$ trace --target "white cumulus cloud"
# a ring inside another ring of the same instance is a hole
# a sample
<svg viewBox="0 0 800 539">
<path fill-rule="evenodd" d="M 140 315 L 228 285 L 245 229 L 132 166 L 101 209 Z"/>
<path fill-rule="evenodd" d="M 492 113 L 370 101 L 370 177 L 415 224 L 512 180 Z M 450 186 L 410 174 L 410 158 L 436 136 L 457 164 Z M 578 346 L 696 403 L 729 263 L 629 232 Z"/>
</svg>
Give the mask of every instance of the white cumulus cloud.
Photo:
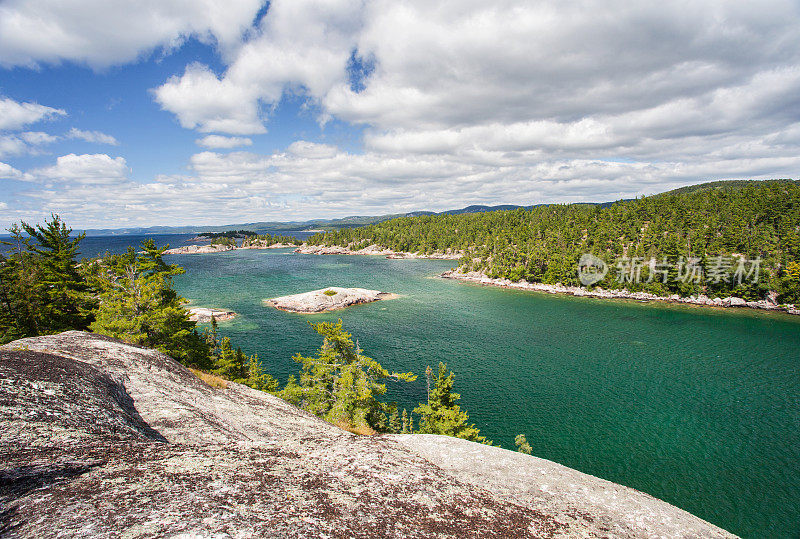
<svg viewBox="0 0 800 539">
<path fill-rule="evenodd" d="M 112 136 L 99 131 L 91 131 L 83 130 L 73 127 L 66 135 L 67 138 L 74 139 L 78 139 L 93 143 L 112 145 L 117 145 L 119 144 L 115 137 Z"/>
<path fill-rule="evenodd" d="M 21 103 L 8 98 L 0 98 L 0 130 L 14 130 L 19 129 L 26 125 L 48 119 L 60 116 L 66 116 L 66 111 L 30 102 Z"/>
<path fill-rule="evenodd" d="M 0 157 L 42 153 L 41 146 L 54 143 L 59 137 L 42 132 L 23 132 L 14 134 L 0 135 Z"/>
<path fill-rule="evenodd" d="M 69 184 L 97 185 L 116 184 L 126 180 L 129 171 L 125 159 L 121 157 L 113 158 L 105 154 L 70 154 L 58 157 L 55 165 L 37 169 L 31 171 L 31 175 L 42 180 L 53 180 L 57 182 L 65 182 Z"/>
<path fill-rule="evenodd" d="M 232 148 L 244 146 L 252 146 L 252 139 L 244 137 L 231 137 L 216 135 L 209 135 L 195 141 L 198 145 L 208 148 Z"/>
<path fill-rule="evenodd" d="M 200 0 L 189 2 L 182 0 L 144 0 L 136 2 L 117 0 L 74 0 L 67 2 L 56 0 L 6 0 L 0 4 L 0 66 L 35 66 L 40 63 L 79 62 L 98 68 L 130 62 L 158 47 L 174 47 L 191 35 L 209 43 L 218 43 L 224 52 L 239 45 L 242 34 L 248 30 L 261 5 L 261 0 Z"/>
</svg>

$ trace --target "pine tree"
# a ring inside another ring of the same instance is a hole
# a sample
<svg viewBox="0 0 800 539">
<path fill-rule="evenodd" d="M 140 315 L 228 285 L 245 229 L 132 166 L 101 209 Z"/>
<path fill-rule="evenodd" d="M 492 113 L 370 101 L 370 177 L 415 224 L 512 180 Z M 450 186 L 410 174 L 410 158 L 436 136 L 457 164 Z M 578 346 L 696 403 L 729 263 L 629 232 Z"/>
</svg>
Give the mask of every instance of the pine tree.
<svg viewBox="0 0 800 539">
<path fill-rule="evenodd" d="M 163 261 L 162 254 L 168 247 L 157 248 L 152 239 L 142 242 L 143 254 L 139 255 L 132 247 L 123 255 L 108 255 L 98 262 L 99 269 L 95 285 L 100 291 L 100 305 L 96 313 L 96 319 L 90 327 L 94 331 L 130 342 L 154 347 L 183 363 L 206 369 L 211 366 L 209 340 L 198 333 L 183 304 L 185 300 L 179 297 L 172 285 L 172 277 L 185 272 L 178 265 L 168 265 Z"/>
<path fill-rule="evenodd" d="M 401 433 L 405 434 L 409 434 L 413 433 L 413 417 L 409 416 L 406 409 L 403 409 L 402 416 L 402 424 Z"/>
<path fill-rule="evenodd" d="M 212 370 L 213 374 L 238 383 L 245 383 L 249 374 L 249 370 L 247 365 L 247 361 L 241 349 L 233 349 L 229 337 L 223 337 L 219 343 L 219 352 L 214 362 L 215 368 Z"/>
<path fill-rule="evenodd" d="M 402 429 L 402 426 L 400 417 L 396 403 L 391 404 L 393 405 L 389 405 L 388 431 L 392 433 L 400 433 Z"/>
<path fill-rule="evenodd" d="M 44 325 L 42 307 L 47 303 L 46 290 L 39 286 L 41 270 L 29 248 L 29 239 L 22 236 L 22 229 L 15 223 L 9 230 L 12 237 L 11 241 L 0 241 L 0 244 L 11 246 L 9 250 L 0 256 L 0 344 L 22 337 L 40 335 L 40 328 Z"/>
<path fill-rule="evenodd" d="M 272 393 L 276 391 L 278 387 L 278 382 L 270 375 L 264 372 L 262 367 L 259 362 L 257 354 L 247 358 L 247 367 L 248 375 L 245 383 L 251 388 Z"/>
<path fill-rule="evenodd" d="M 81 234 L 74 238 L 70 236 L 72 229 L 68 228 L 58 215 L 51 215 L 51 219 L 42 225 L 31 226 L 23 221 L 20 227 L 12 227 L 13 242 L 17 244 L 16 272 L 35 272 L 31 275 L 17 274 L 17 285 L 20 293 L 36 298 L 35 302 L 27 301 L 29 321 L 34 326 L 33 330 L 38 334 L 54 333 L 70 329 L 87 329 L 92 320 L 93 299 L 86 281 L 77 269 L 78 246 L 86 234 Z M 29 239 L 21 240 L 22 230 L 29 235 Z"/>
<path fill-rule="evenodd" d="M 520 434 L 515 437 L 515 444 L 517 447 L 517 451 L 529 455 L 532 453 L 532 448 L 527 441 L 525 434 Z"/>
<path fill-rule="evenodd" d="M 468 415 L 466 411 L 462 411 L 456 401 L 460 399 L 460 395 L 452 391 L 454 380 L 454 372 L 447 373 L 447 365 L 440 361 L 433 388 L 430 390 L 430 381 L 434 380 L 432 370 L 429 365 L 426 370 L 426 377 L 428 381 L 428 404 L 421 404 L 413 411 L 421 416 L 418 433 L 446 435 L 484 443 L 488 443 L 485 437 L 480 436 L 479 431 L 474 425 L 468 424 Z"/>
<path fill-rule="evenodd" d="M 386 392 L 385 379 L 412 381 L 416 378 L 412 373 L 390 373 L 375 360 L 364 355 L 362 350 L 351 340 L 351 335 L 342 329 L 342 320 L 335 324 L 327 322 L 311 325 L 324 339 L 316 357 L 305 357 L 298 354 L 292 359 L 302 364 L 299 380 L 291 378 L 281 396 L 330 422 L 356 432 L 365 433 L 386 429 L 386 414 L 389 407 L 377 399 Z"/>
</svg>

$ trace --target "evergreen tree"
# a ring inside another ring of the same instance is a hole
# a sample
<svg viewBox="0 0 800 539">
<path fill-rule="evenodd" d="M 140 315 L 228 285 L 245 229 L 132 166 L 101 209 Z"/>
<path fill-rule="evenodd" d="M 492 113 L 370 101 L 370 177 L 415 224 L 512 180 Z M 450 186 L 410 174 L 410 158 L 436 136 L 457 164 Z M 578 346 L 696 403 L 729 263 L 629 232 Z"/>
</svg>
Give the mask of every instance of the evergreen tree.
<svg viewBox="0 0 800 539">
<path fill-rule="evenodd" d="M 248 375 L 245 384 L 257 390 L 273 393 L 277 391 L 278 385 L 277 380 L 270 375 L 264 372 L 258 360 L 257 354 L 247 358 L 247 367 Z"/>
<path fill-rule="evenodd" d="M 11 248 L 0 256 L 0 342 L 7 342 L 17 338 L 58 332 L 70 329 L 86 329 L 92 319 L 95 300 L 84 277 L 78 269 L 77 257 L 79 244 L 84 235 L 71 238 L 71 232 L 57 215 L 53 215 L 44 225 L 31 226 L 25 223 L 21 226 L 14 224 L 9 230 L 12 237 L 10 241 L 1 241 Z"/>
<path fill-rule="evenodd" d="M 208 341 L 195 331 L 195 323 L 188 320 L 188 313 L 183 305 L 184 301 L 175 291 L 172 285 L 172 277 L 184 273 L 183 269 L 176 265 L 167 265 L 161 256 L 168 246 L 157 248 L 152 239 L 142 242 L 143 254 L 139 255 L 131 246 L 123 255 L 108 255 L 96 263 L 100 266 L 95 284 L 100 291 L 100 303 L 95 320 L 90 327 L 93 331 L 134 343 L 154 347 L 183 363 L 206 369 L 211 366 Z"/>
<path fill-rule="evenodd" d="M 330 422 L 354 431 L 363 433 L 386 429 L 386 414 L 390 407 L 377 399 L 386 392 L 385 379 L 412 381 L 416 378 L 412 373 L 390 373 L 375 360 L 364 355 L 361 349 L 351 340 L 351 335 L 342 329 L 342 320 L 335 324 L 327 322 L 311 325 L 324 339 L 316 357 L 305 357 L 298 354 L 292 359 L 302 364 L 299 381 L 291 377 L 281 396 Z"/>
<path fill-rule="evenodd" d="M 405 434 L 409 434 L 413 433 L 413 417 L 408 415 L 407 410 L 403 408 L 402 417 L 402 422 L 401 433 Z"/>
<path fill-rule="evenodd" d="M 391 404 L 393 405 L 389 405 L 388 431 L 392 433 L 400 433 L 402 429 L 402 426 L 400 417 L 396 403 Z"/>
<path fill-rule="evenodd" d="M 44 225 L 32 226 L 22 221 L 22 228 L 30 237 L 28 244 L 29 251 L 36 255 L 35 259 L 41 273 L 33 288 L 39 288 L 35 293 L 45 298 L 41 318 L 44 322 L 45 327 L 39 329 L 44 333 L 58 332 L 70 329 L 87 329 L 92 320 L 93 300 L 88 292 L 89 287 L 77 268 L 78 247 L 85 234 L 81 234 L 74 238 L 69 237 L 72 231 L 57 215 L 51 215 L 51 220 L 45 220 Z"/>
<path fill-rule="evenodd" d="M 246 359 L 241 349 L 233 350 L 229 337 L 224 337 L 219 341 L 218 350 L 218 355 L 215 356 L 213 374 L 238 383 L 243 383 L 248 377 L 249 372 Z"/>
<path fill-rule="evenodd" d="M 532 453 L 532 448 L 527 441 L 525 434 L 520 434 L 515 437 L 515 444 L 517 447 L 517 451 L 529 455 Z"/>
<path fill-rule="evenodd" d="M 419 433 L 446 435 L 478 442 L 487 443 L 486 439 L 479 434 L 479 430 L 473 425 L 468 423 L 468 415 L 466 411 L 462 411 L 456 401 L 460 399 L 460 395 L 453 392 L 454 372 L 447 373 L 447 365 L 440 362 L 432 390 L 429 383 L 433 380 L 433 371 L 429 365 L 426 370 L 426 377 L 428 381 L 428 402 L 415 408 L 414 412 L 420 415 Z"/>
</svg>

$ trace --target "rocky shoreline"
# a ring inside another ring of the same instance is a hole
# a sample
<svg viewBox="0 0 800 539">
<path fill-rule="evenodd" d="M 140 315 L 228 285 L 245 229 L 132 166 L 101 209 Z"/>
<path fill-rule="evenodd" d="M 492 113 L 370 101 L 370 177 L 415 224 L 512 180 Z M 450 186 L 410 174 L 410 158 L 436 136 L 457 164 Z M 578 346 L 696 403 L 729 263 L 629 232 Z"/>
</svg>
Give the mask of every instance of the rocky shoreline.
<svg viewBox="0 0 800 539">
<path fill-rule="evenodd" d="M 426 259 L 459 260 L 462 256 L 464 252 L 459 251 L 425 254 L 398 251 L 382 248 L 374 244 L 358 250 L 352 250 L 347 247 L 337 246 L 315 245 L 304 244 L 295 249 L 294 253 L 304 254 L 327 255 L 356 255 L 383 256 L 389 259 Z"/>
<path fill-rule="evenodd" d="M 190 245 L 182 246 L 166 250 L 164 254 L 172 255 L 179 254 L 206 254 L 224 252 L 236 250 L 270 249 L 289 248 L 297 247 L 292 244 L 275 243 L 270 245 L 254 244 L 243 246 L 219 245 L 220 244 L 208 245 L 198 245 L 194 244 Z"/>
<path fill-rule="evenodd" d="M 483 285 L 514 289 L 535 291 L 556 294 L 565 294 L 581 297 L 588 297 L 608 299 L 626 299 L 642 301 L 656 301 L 712 307 L 729 308 L 748 308 L 799 315 L 800 310 L 793 305 L 781 305 L 769 300 L 747 301 L 739 297 L 711 298 L 704 295 L 682 297 L 678 295 L 662 296 L 646 292 L 631 292 L 626 289 L 616 290 L 609 290 L 597 288 L 591 290 L 581 287 L 557 284 L 531 283 L 524 280 L 516 282 L 506 279 L 495 279 L 479 272 L 472 272 L 462 273 L 455 270 L 450 270 L 443 273 L 440 277 Z"/>
<path fill-rule="evenodd" d="M 397 295 L 390 293 L 359 288 L 329 287 L 308 292 L 264 300 L 264 304 L 284 311 L 298 313 L 319 313 L 342 309 L 354 305 L 382 300 L 395 299 Z"/>
<path fill-rule="evenodd" d="M 169 249 L 163 252 L 164 255 L 183 254 L 206 254 L 223 252 L 233 250 L 235 247 L 228 245 L 199 245 L 193 244 Z"/>
<path fill-rule="evenodd" d="M 0 348 L 0 451 L 5 457 L 0 463 L 0 537 L 393 537 L 413 539 L 465 537 L 608 537 L 733 538 L 731 534 L 653 496 L 536 457 L 446 436 L 418 434 L 356 436 L 270 395 L 233 382 L 214 388 L 174 360 L 157 351 L 89 333 L 72 331 L 14 341 Z"/>
</svg>

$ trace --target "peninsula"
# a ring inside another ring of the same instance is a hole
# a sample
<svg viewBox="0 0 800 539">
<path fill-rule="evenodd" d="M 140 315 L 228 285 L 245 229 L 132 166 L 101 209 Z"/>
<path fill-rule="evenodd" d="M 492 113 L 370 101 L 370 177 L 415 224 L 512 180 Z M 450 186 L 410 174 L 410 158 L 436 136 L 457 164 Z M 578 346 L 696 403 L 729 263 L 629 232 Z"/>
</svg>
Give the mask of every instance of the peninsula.
<svg viewBox="0 0 800 539">
<path fill-rule="evenodd" d="M 395 294 L 373 290 L 358 288 L 329 287 L 321 289 L 303 293 L 264 300 L 264 304 L 289 312 L 302 313 L 318 313 L 342 309 L 354 305 L 396 298 Z"/>
<path fill-rule="evenodd" d="M 204 254 L 217 253 L 238 250 L 278 249 L 283 248 L 293 248 L 297 245 L 286 243 L 275 243 L 271 244 L 259 243 L 247 243 L 240 246 L 228 244 L 222 244 L 200 245 L 195 244 L 182 246 L 166 250 L 163 254 L 168 255 L 197 254 Z"/>
</svg>

